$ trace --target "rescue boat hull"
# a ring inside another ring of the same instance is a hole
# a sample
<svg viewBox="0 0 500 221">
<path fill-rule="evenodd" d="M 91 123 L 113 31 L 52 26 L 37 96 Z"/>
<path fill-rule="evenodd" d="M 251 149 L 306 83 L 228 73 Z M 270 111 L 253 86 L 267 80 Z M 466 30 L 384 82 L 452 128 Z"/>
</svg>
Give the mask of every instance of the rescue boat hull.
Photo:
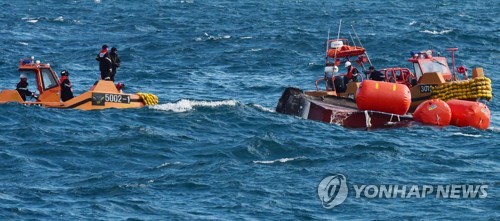
<svg viewBox="0 0 500 221">
<path fill-rule="evenodd" d="M 23 101 L 17 90 L 5 90 L 0 93 L 0 103 L 17 102 L 26 105 L 33 105 L 51 108 L 59 108 L 66 109 L 68 108 L 84 110 L 98 110 L 112 108 L 122 109 L 125 108 L 140 108 L 146 105 L 140 96 L 136 94 L 124 94 L 117 90 L 113 82 L 101 80 L 88 91 L 65 102 L 39 102 Z"/>
</svg>

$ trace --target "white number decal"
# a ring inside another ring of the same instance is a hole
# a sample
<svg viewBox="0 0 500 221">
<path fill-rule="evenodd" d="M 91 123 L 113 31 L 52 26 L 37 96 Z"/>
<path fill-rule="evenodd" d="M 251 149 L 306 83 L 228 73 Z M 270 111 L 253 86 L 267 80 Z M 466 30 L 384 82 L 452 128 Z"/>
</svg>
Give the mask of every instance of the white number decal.
<svg viewBox="0 0 500 221">
<path fill-rule="evenodd" d="M 110 102 L 121 103 L 122 99 L 122 95 L 116 94 L 105 94 L 105 100 L 106 102 Z"/>
</svg>

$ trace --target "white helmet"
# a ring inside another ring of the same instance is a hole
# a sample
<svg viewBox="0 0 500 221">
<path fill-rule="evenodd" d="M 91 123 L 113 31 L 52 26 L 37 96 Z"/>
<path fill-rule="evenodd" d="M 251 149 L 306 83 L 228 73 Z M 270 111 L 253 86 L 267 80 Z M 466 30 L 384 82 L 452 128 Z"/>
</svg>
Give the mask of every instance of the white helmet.
<svg viewBox="0 0 500 221">
<path fill-rule="evenodd" d="M 351 66 L 351 62 L 350 61 L 346 61 L 345 63 L 345 67 Z"/>
<path fill-rule="evenodd" d="M 20 78 L 23 79 L 27 78 L 27 75 L 23 73 L 21 73 Z"/>
</svg>

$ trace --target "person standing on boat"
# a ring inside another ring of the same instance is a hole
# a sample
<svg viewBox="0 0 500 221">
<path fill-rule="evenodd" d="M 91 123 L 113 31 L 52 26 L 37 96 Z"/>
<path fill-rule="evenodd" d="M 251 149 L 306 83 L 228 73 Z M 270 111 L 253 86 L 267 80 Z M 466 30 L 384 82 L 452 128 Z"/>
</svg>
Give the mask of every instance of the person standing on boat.
<svg viewBox="0 0 500 221">
<path fill-rule="evenodd" d="M 350 61 L 346 61 L 345 64 L 345 66 L 347 70 L 347 72 L 345 76 L 345 82 L 346 84 L 351 81 L 357 82 L 358 81 L 357 77 L 359 72 L 354 66 L 353 67 Z"/>
<path fill-rule="evenodd" d="M 61 100 L 64 102 L 73 98 L 74 97 L 73 95 L 72 86 L 69 80 L 69 72 L 65 70 L 61 71 L 61 80 L 60 78 L 61 86 L 61 94 L 60 92 Z"/>
<path fill-rule="evenodd" d="M 325 79 L 327 82 L 327 90 L 335 91 L 335 88 L 333 84 L 335 78 L 338 73 L 339 70 L 337 66 L 327 66 L 325 69 Z"/>
<path fill-rule="evenodd" d="M 35 93 L 28 90 L 28 80 L 26 74 L 22 73 L 20 76 L 20 82 L 17 84 L 16 89 L 20 95 L 24 102 L 25 100 L 26 102 L 26 97 L 29 96 L 35 97 Z"/>
<path fill-rule="evenodd" d="M 120 61 L 119 57 L 117 53 L 117 49 L 114 47 L 113 46 L 109 55 L 110 58 L 112 62 L 112 69 L 110 77 L 111 81 L 115 82 L 114 81 L 114 80 L 116 73 L 117 68 L 120 66 Z"/>
<path fill-rule="evenodd" d="M 368 72 L 369 77 L 367 77 L 368 79 L 378 81 L 384 81 L 385 79 L 384 75 L 379 71 L 377 69 L 376 71 L 374 66 L 370 66 Z"/>
<path fill-rule="evenodd" d="M 108 47 L 106 44 L 102 46 L 102 48 L 101 52 L 97 55 L 96 60 L 99 61 L 99 66 L 101 74 L 101 80 L 109 80 L 111 79 L 112 63 L 111 59 L 109 58 Z"/>
</svg>

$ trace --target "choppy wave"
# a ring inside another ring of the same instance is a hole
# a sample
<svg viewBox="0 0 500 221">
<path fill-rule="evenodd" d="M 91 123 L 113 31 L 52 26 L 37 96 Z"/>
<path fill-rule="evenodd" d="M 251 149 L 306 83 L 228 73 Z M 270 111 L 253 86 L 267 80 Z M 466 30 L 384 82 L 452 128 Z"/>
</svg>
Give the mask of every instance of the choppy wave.
<svg viewBox="0 0 500 221">
<path fill-rule="evenodd" d="M 253 163 L 260 164 L 270 164 L 281 163 L 285 163 L 291 161 L 293 161 L 299 159 L 303 159 L 303 157 L 296 157 L 294 158 L 282 158 L 274 160 L 262 161 L 253 161 Z"/>
<path fill-rule="evenodd" d="M 275 112 L 275 110 L 273 109 L 268 108 L 263 106 L 259 104 L 253 104 L 253 106 L 263 111 L 270 112 Z"/>
<path fill-rule="evenodd" d="M 439 31 L 435 30 L 424 30 L 419 32 L 426 33 L 434 35 L 441 35 L 449 33 L 453 31 L 453 29 L 447 29 Z"/>
<path fill-rule="evenodd" d="M 490 130 L 482 131 L 471 128 L 413 126 L 406 128 L 362 131 L 274 113 L 274 108 L 285 87 L 294 86 L 304 90 L 314 90 L 314 81 L 324 75 L 325 40 L 330 29 L 330 38 L 337 37 L 338 18 L 343 19 L 340 37 L 357 40 L 357 34 L 376 68 L 396 66 L 413 68 L 407 61 L 408 51 L 432 48 L 451 58 L 444 48 L 452 46 L 461 49 L 455 58 L 457 64 L 469 67 L 480 64 L 493 82 L 494 92 L 499 90 L 500 75 L 490 74 L 498 69 L 498 13 L 495 7 L 480 1 L 465 0 L 461 5 L 428 0 L 352 1 L 339 7 L 334 1 L 228 1 L 159 0 L 127 1 L 36 1 L 5 1 L 0 2 L 0 49 L 0 88 L 14 88 L 18 80 L 17 65 L 20 58 L 34 56 L 39 60 L 50 62 L 56 73 L 64 69 L 69 70 L 76 94 L 88 91 L 88 82 L 94 82 L 100 70 L 95 57 L 105 43 L 118 48 L 122 63 L 117 74 L 117 81 L 125 83 L 127 92 L 147 91 L 156 94 L 164 103 L 150 108 L 89 111 L 55 109 L 11 104 L 0 105 L 0 167 L 1 171 L 0 220 L 165 220 L 222 220 L 323 220 L 380 219 L 403 220 L 427 217 L 432 220 L 464 219 L 497 220 L 499 192 L 495 185 L 499 179 L 498 138 L 500 131 L 499 100 L 495 97 L 488 105 L 492 113 Z M 353 190 L 344 203 L 333 209 L 324 209 L 316 191 L 320 180 L 332 173 L 345 174 L 348 184 L 445 184 L 482 183 L 491 184 L 486 199 L 440 199 L 432 197 L 423 199 L 355 199 Z M 30 90 L 36 90 L 35 85 L 30 82 Z"/>
<path fill-rule="evenodd" d="M 478 134 L 470 134 L 459 132 L 455 133 L 452 134 L 454 135 L 468 137 L 470 137 L 479 138 L 483 136 L 484 135 Z"/>
<path fill-rule="evenodd" d="M 193 110 L 196 107 L 209 107 L 214 108 L 212 107 L 227 106 L 236 106 L 238 102 L 234 100 L 211 101 L 202 101 L 194 100 L 182 99 L 178 101 L 173 103 L 158 104 L 160 105 L 151 106 L 148 108 L 165 111 L 180 112 L 185 112 Z"/>
</svg>

